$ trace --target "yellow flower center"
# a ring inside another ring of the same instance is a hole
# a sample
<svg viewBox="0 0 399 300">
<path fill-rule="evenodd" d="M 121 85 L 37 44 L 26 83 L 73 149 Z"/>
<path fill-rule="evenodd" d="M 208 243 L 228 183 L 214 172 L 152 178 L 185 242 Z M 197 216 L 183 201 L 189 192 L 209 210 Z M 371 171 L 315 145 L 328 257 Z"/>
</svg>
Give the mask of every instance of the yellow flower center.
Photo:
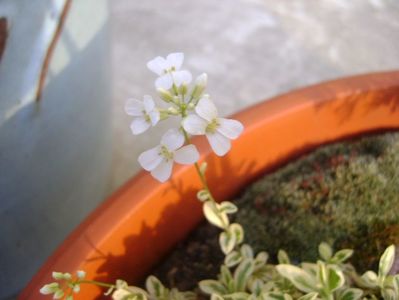
<svg viewBox="0 0 399 300">
<path fill-rule="evenodd" d="M 212 134 L 216 132 L 216 130 L 219 126 L 221 124 L 219 124 L 217 119 L 216 118 L 214 119 L 207 125 L 206 129 L 206 133 L 212 133 Z"/>
<path fill-rule="evenodd" d="M 159 155 L 163 156 L 166 160 L 167 161 L 172 160 L 174 156 L 174 153 L 169 151 L 166 146 L 161 146 L 161 149 Z"/>
<path fill-rule="evenodd" d="M 173 65 L 171 68 L 167 69 L 164 70 L 164 74 L 166 74 L 171 73 L 176 71 L 176 69 Z"/>
</svg>

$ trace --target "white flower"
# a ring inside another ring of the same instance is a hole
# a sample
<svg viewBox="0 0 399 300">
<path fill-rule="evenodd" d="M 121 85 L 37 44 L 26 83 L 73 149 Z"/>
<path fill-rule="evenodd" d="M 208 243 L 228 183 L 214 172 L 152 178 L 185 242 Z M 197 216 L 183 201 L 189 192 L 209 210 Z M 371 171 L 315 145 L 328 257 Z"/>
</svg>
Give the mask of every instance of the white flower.
<svg viewBox="0 0 399 300">
<path fill-rule="evenodd" d="M 152 126 L 155 126 L 160 119 L 160 112 L 156 109 L 155 104 L 151 96 L 145 95 L 143 98 L 143 102 L 135 99 L 128 99 L 125 106 L 125 110 L 127 114 L 135 117 L 132 122 L 130 127 L 134 135 L 142 133 Z"/>
<path fill-rule="evenodd" d="M 243 126 L 239 121 L 217 117 L 217 109 L 211 100 L 207 98 L 201 98 L 195 108 L 196 114 L 191 114 L 184 119 L 182 123 L 184 129 L 189 133 L 193 135 L 201 135 L 205 134 L 214 152 L 219 156 L 225 155 L 231 149 L 231 139 L 235 139 L 243 132 Z"/>
<path fill-rule="evenodd" d="M 188 145 L 181 147 L 184 143 L 184 136 L 178 129 L 170 129 L 162 136 L 160 145 L 144 152 L 139 156 L 138 160 L 140 164 L 145 170 L 150 171 L 152 176 L 161 182 L 165 182 L 171 175 L 174 161 L 180 164 L 192 164 L 199 159 L 199 153 L 194 145 Z"/>
<path fill-rule="evenodd" d="M 78 270 L 76 273 L 78 278 L 80 279 L 84 279 L 85 275 L 86 277 L 86 272 L 82 270 Z"/>
<path fill-rule="evenodd" d="M 183 84 L 188 84 L 192 81 L 192 76 L 190 72 L 186 70 L 180 70 L 182 64 L 184 59 L 184 53 L 171 53 L 165 58 L 159 56 L 155 58 L 147 63 L 147 67 L 152 71 L 160 76 L 155 83 L 156 88 L 163 88 L 168 90 L 172 87 L 173 83 L 178 87 Z"/>
</svg>

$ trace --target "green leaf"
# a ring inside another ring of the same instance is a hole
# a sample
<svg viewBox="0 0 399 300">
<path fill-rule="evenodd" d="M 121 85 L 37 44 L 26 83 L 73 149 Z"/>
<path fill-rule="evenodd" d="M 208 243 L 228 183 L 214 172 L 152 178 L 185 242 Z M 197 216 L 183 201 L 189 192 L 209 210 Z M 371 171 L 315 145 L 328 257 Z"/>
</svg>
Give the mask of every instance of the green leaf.
<svg viewBox="0 0 399 300">
<path fill-rule="evenodd" d="M 202 292 L 206 293 L 207 294 L 216 294 L 223 295 L 227 293 L 227 291 L 224 285 L 220 282 L 216 280 L 203 280 L 199 282 L 199 286 Z"/>
<path fill-rule="evenodd" d="M 315 279 L 310 276 L 310 275 L 300 268 L 292 265 L 286 264 L 281 264 L 276 266 L 277 271 L 281 274 L 280 275 L 288 279 L 295 287 L 301 291 L 306 293 L 317 292 L 316 282 Z"/>
<path fill-rule="evenodd" d="M 339 270 L 331 265 L 327 265 L 323 262 L 322 261 L 318 261 L 318 270 L 317 277 L 324 288 L 326 290 L 330 292 L 331 293 L 337 289 L 343 286 L 345 279 L 343 273 Z"/>
<path fill-rule="evenodd" d="M 298 300 L 313 300 L 317 299 L 318 295 L 318 293 L 316 292 L 310 292 L 312 293 L 308 293 L 303 296 L 302 295 L 299 299 L 298 297 Z"/>
<path fill-rule="evenodd" d="M 384 252 L 380 259 L 379 266 L 379 277 L 388 275 L 389 272 L 392 267 L 394 261 L 395 253 L 395 247 L 394 245 L 390 245 Z"/>
<path fill-rule="evenodd" d="M 331 260 L 331 262 L 336 263 L 342 263 L 352 256 L 353 254 L 353 250 L 351 249 L 343 249 L 335 253 Z"/>
<path fill-rule="evenodd" d="M 365 287 L 371 288 L 375 288 L 377 286 L 378 282 L 378 278 L 376 273 L 372 271 L 367 271 L 361 276 L 360 281 L 361 279 L 361 284 Z"/>
<path fill-rule="evenodd" d="M 229 225 L 229 222 L 226 214 L 224 213 L 219 212 L 219 209 L 217 204 L 212 201 L 208 201 L 204 203 L 203 207 L 203 211 L 206 218 L 210 223 L 220 228 L 225 229 L 225 227 Z"/>
<path fill-rule="evenodd" d="M 217 294 L 212 294 L 210 300 L 223 300 L 225 299 L 221 296 Z"/>
<path fill-rule="evenodd" d="M 229 231 L 225 232 L 222 232 L 219 236 L 219 242 L 221 249 L 225 255 L 229 254 L 234 248 L 234 247 L 236 244 L 236 236 L 234 235 Z"/>
<path fill-rule="evenodd" d="M 220 278 L 219 278 L 222 283 L 227 287 L 229 287 L 233 281 L 233 278 L 231 273 L 229 269 L 224 265 L 221 266 L 220 274 Z"/>
<path fill-rule="evenodd" d="M 284 295 L 284 300 L 291 300 L 294 298 L 290 297 L 292 296 L 286 293 Z"/>
<path fill-rule="evenodd" d="M 381 294 L 384 300 L 397 300 L 398 298 L 395 291 L 392 289 L 385 289 L 385 288 L 381 290 Z"/>
<path fill-rule="evenodd" d="M 235 290 L 238 292 L 244 291 L 249 278 L 254 270 L 254 261 L 251 259 L 244 259 L 239 265 L 235 271 L 234 276 Z"/>
<path fill-rule="evenodd" d="M 333 254 L 331 246 L 325 242 L 321 242 L 318 248 L 318 249 L 320 257 L 325 261 L 329 261 Z"/>
<path fill-rule="evenodd" d="M 264 284 L 262 280 L 258 279 L 254 279 L 249 280 L 249 285 L 248 283 L 249 290 L 253 293 L 257 295 L 259 295 L 261 291 Z"/>
<path fill-rule="evenodd" d="M 226 266 L 231 267 L 238 265 L 241 262 L 242 258 L 241 253 L 236 251 L 233 251 L 226 255 L 224 262 Z"/>
<path fill-rule="evenodd" d="M 396 289 L 398 292 L 399 294 L 399 274 L 398 274 L 394 276 L 393 279 L 393 283 L 396 288 Z"/>
<path fill-rule="evenodd" d="M 224 212 L 228 214 L 232 214 L 237 212 L 238 210 L 237 206 L 232 203 L 228 201 L 225 201 L 220 203 L 220 211 Z"/>
<path fill-rule="evenodd" d="M 244 258 L 248 258 L 253 259 L 254 255 L 252 248 L 252 247 L 247 244 L 243 244 L 240 249 L 241 254 Z"/>
<path fill-rule="evenodd" d="M 238 292 L 234 293 L 227 295 L 224 296 L 224 299 L 229 300 L 247 300 L 250 295 L 248 293 L 242 292 Z"/>
<path fill-rule="evenodd" d="M 204 202 L 210 199 L 210 195 L 208 191 L 204 189 L 197 191 L 197 199 L 201 201 L 202 202 Z"/>
<path fill-rule="evenodd" d="M 285 250 L 280 249 L 278 252 L 277 258 L 280 265 L 281 264 L 291 264 L 290 259 L 288 255 Z"/>
<path fill-rule="evenodd" d="M 328 285 L 327 287 L 330 292 L 332 292 L 343 286 L 345 282 L 345 279 L 343 274 L 342 271 L 339 270 L 331 266 L 327 266 Z"/>
<path fill-rule="evenodd" d="M 154 276 L 149 276 L 146 281 L 146 283 L 145 285 L 148 292 L 148 293 L 156 298 L 160 298 L 164 297 L 167 293 L 168 291 L 163 285 L 159 279 Z"/>
<path fill-rule="evenodd" d="M 266 264 L 269 257 L 268 253 L 264 251 L 262 251 L 257 254 L 255 258 L 255 269 L 257 269 L 265 265 Z"/>
<path fill-rule="evenodd" d="M 235 244 L 237 245 L 243 242 L 244 238 L 244 231 L 241 225 L 237 223 L 234 223 L 230 225 L 228 230 L 235 238 L 236 243 Z"/>
<path fill-rule="evenodd" d="M 302 269 L 306 271 L 309 274 L 313 276 L 317 276 L 318 269 L 318 265 L 314 263 L 309 263 L 303 262 L 305 263 L 301 263 L 301 265 Z"/>
<path fill-rule="evenodd" d="M 349 288 L 340 293 L 338 300 L 357 300 L 361 298 L 363 294 L 363 291 L 359 289 L 355 288 Z"/>
<path fill-rule="evenodd" d="M 277 292 L 267 292 L 262 294 L 261 297 L 262 300 L 286 300 L 286 294 L 281 293 Z"/>
<path fill-rule="evenodd" d="M 322 286 L 328 290 L 328 274 L 325 262 L 319 261 L 317 263 L 318 270 L 317 268 L 317 277 Z"/>
</svg>

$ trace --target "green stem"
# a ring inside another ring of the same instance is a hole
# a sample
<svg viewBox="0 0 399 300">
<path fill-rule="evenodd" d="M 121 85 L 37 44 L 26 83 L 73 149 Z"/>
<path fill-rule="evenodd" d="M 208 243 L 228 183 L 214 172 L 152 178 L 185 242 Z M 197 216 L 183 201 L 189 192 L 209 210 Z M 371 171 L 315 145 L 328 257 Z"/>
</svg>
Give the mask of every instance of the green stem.
<svg viewBox="0 0 399 300">
<path fill-rule="evenodd" d="M 177 88 L 178 87 L 174 84 L 176 83 L 173 83 L 172 87 L 176 97 L 177 96 L 179 95 Z"/>
<path fill-rule="evenodd" d="M 208 186 L 206 179 L 204 175 L 201 171 L 198 162 L 195 162 L 194 166 L 200 179 L 204 189 L 206 190 L 210 197 L 210 201 L 211 200 L 214 202 L 216 202 Z M 190 143 L 190 139 L 187 132 L 182 127 L 183 135 L 184 133 L 185 142 L 189 144 Z"/>
<path fill-rule="evenodd" d="M 103 287 L 112 288 L 114 288 L 117 287 L 113 284 L 106 283 L 93 280 L 83 280 L 76 282 L 79 284 L 92 284 Z"/>
<path fill-rule="evenodd" d="M 207 201 L 212 201 L 213 203 L 217 203 L 213 196 L 210 190 L 206 180 L 205 176 L 201 171 L 198 162 L 195 162 L 194 165 L 197 173 L 199 177 L 204 188 L 209 196 L 209 200 Z M 190 138 L 188 134 L 183 127 L 181 129 L 183 133 L 186 144 L 190 144 Z M 181 113 L 183 120 L 186 116 L 186 108 L 184 103 L 182 103 L 180 107 Z M 228 227 L 223 220 L 224 219 L 221 219 L 223 226 L 225 230 L 226 231 Z"/>
</svg>

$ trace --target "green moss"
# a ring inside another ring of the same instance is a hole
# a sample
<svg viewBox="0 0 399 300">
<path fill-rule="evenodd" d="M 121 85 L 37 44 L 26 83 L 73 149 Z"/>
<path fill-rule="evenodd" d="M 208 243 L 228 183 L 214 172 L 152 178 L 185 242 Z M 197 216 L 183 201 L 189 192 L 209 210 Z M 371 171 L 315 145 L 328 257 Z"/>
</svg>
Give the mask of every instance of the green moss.
<svg viewBox="0 0 399 300">
<path fill-rule="evenodd" d="M 317 250 L 319 242 L 328 241 L 335 249 L 348 248 L 355 249 L 354 264 L 360 271 L 376 267 L 378 256 L 389 244 L 399 245 L 399 133 L 388 134 L 364 138 L 354 142 L 347 142 L 326 146 L 296 161 L 261 179 L 248 189 L 236 202 L 240 208 L 235 220 L 244 226 L 247 235 L 246 240 L 257 251 L 266 249 L 271 254 L 277 253 L 280 248 L 285 249 L 295 261 L 317 260 Z"/>
</svg>

